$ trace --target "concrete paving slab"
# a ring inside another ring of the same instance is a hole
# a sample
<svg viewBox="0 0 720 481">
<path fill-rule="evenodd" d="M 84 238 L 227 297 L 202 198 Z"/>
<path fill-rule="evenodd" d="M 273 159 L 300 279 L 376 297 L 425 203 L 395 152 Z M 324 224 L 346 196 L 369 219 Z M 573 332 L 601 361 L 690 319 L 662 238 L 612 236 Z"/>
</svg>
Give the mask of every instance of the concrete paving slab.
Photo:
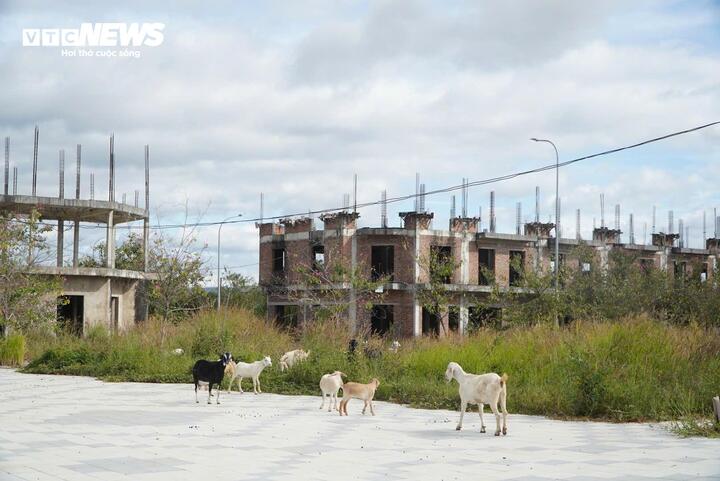
<svg viewBox="0 0 720 481">
<path fill-rule="evenodd" d="M 454 431 L 459 413 L 445 410 L 421 410 L 377 401 L 375 417 L 361 415 L 362 402 L 350 402 L 348 418 L 319 409 L 320 397 L 223 393 L 220 404 L 195 403 L 192 385 L 127 383 L 106 383 L 86 377 L 28 375 L 0 368 L 0 481 L 61 479 L 69 481 L 130 479 L 140 481 L 217 479 L 230 480 L 328 480 L 332 479 L 493 480 L 639 480 L 720 479 L 720 440 L 677 438 L 661 426 L 557 421 L 535 416 L 509 415 L 509 436 L 493 437 L 494 418 L 487 414 L 488 434 L 479 433 L 479 416 L 466 415 L 463 432 Z"/>
</svg>

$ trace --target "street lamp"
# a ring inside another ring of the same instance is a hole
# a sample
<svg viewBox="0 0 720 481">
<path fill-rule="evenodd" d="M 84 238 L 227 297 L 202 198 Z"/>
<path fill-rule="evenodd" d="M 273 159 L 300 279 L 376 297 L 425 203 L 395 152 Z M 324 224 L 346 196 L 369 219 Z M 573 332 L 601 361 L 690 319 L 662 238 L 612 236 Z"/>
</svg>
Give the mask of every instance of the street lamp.
<svg viewBox="0 0 720 481">
<path fill-rule="evenodd" d="M 243 216 L 241 214 L 236 214 L 238 215 L 231 216 L 223 220 L 219 225 L 218 232 L 217 255 L 217 278 L 218 282 L 217 295 L 217 311 L 220 312 L 221 302 L 221 280 L 220 273 L 221 269 L 220 260 L 221 246 L 220 241 L 220 237 L 222 226 L 228 221 L 235 218 Z"/>
<path fill-rule="evenodd" d="M 551 144 L 555 150 L 556 158 L 556 186 L 555 209 L 555 251 L 554 274 L 554 285 L 556 292 L 558 291 L 559 281 L 559 264 L 560 260 L 559 255 L 559 184 L 559 158 L 558 151 L 555 145 L 552 141 L 545 139 L 531 138 L 530 140 L 537 142 L 543 142 Z"/>
</svg>

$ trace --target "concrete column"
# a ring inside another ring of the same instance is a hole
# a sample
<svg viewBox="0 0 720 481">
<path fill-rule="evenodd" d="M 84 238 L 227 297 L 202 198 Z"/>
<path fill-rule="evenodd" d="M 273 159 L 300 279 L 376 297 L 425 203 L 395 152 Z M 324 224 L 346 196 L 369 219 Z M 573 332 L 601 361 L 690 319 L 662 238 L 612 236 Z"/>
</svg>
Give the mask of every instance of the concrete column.
<svg viewBox="0 0 720 481">
<path fill-rule="evenodd" d="M 471 235 L 467 233 L 463 233 L 461 248 L 461 282 L 464 286 L 469 284 L 469 256 Z M 466 304 L 466 299 L 465 292 L 461 294 L 459 309 L 459 323 L 458 330 L 461 335 L 464 334 L 468 316 L 468 312 Z"/>
<path fill-rule="evenodd" d="M 422 336 L 422 307 L 417 298 L 416 295 L 413 304 L 413 336 L 418 337 Z"/>
<path fill-rule="evenodd" d="M 144 270 L 146 272 L 148 272 L 149 250 L 149 219 L 145 218 L 143 222 L 143 248 Z"/>
<path fill-rule="evenodd" d="M 106 267 L 110 269 L 115 269 L 115 234 L 114 215 L 114 211 L 111 210 L 108 215 L 108 220 L 106 232 L 106 249 L 107 251 L 106 256 L 107 258 Z"/>
<path fill-rule="evenodd" d="M 597 250 L 599 250 L 600 262 L 600 268 L 602 272 L 606 272 L 608 268 L 608 258 L 609 250 L 608 246 L 604 245 Z"/>
<path fill-rule="evenodd" d="M 668 250 L 667 248 L 663 248 L 663 249 L 655 254 L 659 256 L 659 267 L 661 271 L 667 271 L 668 265 Z"/>
<path fill-rule="evenodd" d="M 469 251 L 470 239 L 469 234 L 464 233 L 462 234 L 461 251 L 461 284 L 465 285 L 469 284 Z"/>
<path fill-rule="evenodd" d="M 73 267 L 77 269 L 79 262 L 79 233 L 80 225 L 79 221 L 75 221 L 73 229 Z"/>
<path fill-rule="evenodd" d="M 350 291 L 349 316 L 351 334 L 355 335 L 357 331 L 357 306 L 356 291 L 352 282 Z M 355 275 L 357 267 L 357 238 L 353 229 L 351 240 L 351 274 Z M 342 235 L 340 242 L 342 246 L 342 238 L 345 234 L 345 229 L 341 229 Z"/>
<path fill-rule="evenodd" d="M 109 331 L 113 331 L 112 318 L 112 282 L 110 277 L 108 277 L 106 283 L 106 304 L 107 302 L 105 325 Z"/>
<path fill-rule="evenodd" d="M 413 336 L 417 337 L 422 336 L 422 307 L 418 299 L 417 290 L 417 286 L 420 276 L 420 233 L 417 227 L 417 223 L 416 222 L 414 234 L 414 281 L 413 304 Z"/>
<path fill-rule="evenodd" d="M 58 220 L 57 245 L 57 256 L 56 263 L 57 267 L 63 267 L 64 245 L 64 220 Z"/>
<path fill-rule="evenodd" d="M 467 331 L 467 327 L 469 319 L 469 315 L 468 310 L 466 295 L 462 295 L 460 300 L 459 313 L 459 334 L 464 335 Z"/>
</svg>

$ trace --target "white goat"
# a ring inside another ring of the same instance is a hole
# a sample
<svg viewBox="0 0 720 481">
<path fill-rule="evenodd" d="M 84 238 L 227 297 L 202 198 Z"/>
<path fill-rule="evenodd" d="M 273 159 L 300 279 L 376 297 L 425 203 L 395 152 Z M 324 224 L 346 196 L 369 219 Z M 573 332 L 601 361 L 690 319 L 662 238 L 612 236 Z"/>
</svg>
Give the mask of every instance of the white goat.
<svg viewBox="0 0 720 481">
<path fill-rule="evenodd" d="M 343 386 L 342 376 L 347 376 L 340 371 L 336 371 L 331 374 L 326 374 L 322 376 L 319 384 L 322 394 L 322 403 L 319 409 L 323 409 L 327 395 L 330 399 L 328 401 L 328 413 L 333 409 L 337 410 L 337 402 L 338 404 L 337 396 L 339 389 Z"/>
<path fill-rule="evenodd" d="M 291 351 L 287 352 L 281 356 L 280 361 L 280 367 L 282 372 L 290 368 L 296 363 L 305 360 L 309 356 L 311 351 L 307 351 L 307 352 L 302 349 L 298 349 Z"/>
<path fill-rule="evenodd" d="M 503 374 L 502 377 L 495 373 L 490 373 L 478 375 L 465 373 L 461 366 L 455 362 L 449 362 L 445 374 L 446 381 L 450 383 L 453 378 L 458 382 L 461 402 L 459 422 L 456 429 L 461 431 L 464 414 L 468 404 L 478 404 L 481 423 L 481 433 L 486 432 L 483 416 L 484 404 L 489 404 L 492 411 L 496 418 L 496 428 L 495 435 L 499 437 L 501 430 L 500 426 L 501 421 L 498 409 L 498 400 L 502 411 L 502 434 L 507 435 L 507 411 L 506 407 L 507 385 L 507 374 Z"/>
<path fill-rule="evenodd" d="M 394 340 L 391 344 L 390 348 L 389 349 L 391 352 L 396 353 L 398 352 L 401 346 L 401 345 L 398 340 Z"/>
<path fill-rule="evenodd" d="M 231 388 L 235 379 L 239 378 L 238 385 L 240 393 L 243 393 L 242 386 L 242 379 L 249 376 L 253 382 L 253 390 L 255 394 L 261 393 L 259 377 L 263 369 L 272 365 L 271 358 L 267 356 L 261 360 L 250 363 L 240 362 L 232 363 L 230 382 L 228 388 L 228 393 L 230 393 Z"/>
</svg>

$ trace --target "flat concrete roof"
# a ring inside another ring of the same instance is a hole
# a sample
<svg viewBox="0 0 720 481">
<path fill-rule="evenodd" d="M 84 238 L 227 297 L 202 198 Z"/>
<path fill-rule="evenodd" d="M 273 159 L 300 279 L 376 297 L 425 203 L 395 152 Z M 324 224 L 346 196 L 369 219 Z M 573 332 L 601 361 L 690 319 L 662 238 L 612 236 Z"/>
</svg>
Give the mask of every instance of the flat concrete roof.
<svg viewBox="0 0 720 481">
<path fill-rule="evenodd" d="M 34 266 L 27 271 L 32 274 L 53 275 L 67 277 L 109 277 L 130 279 L 143 280 L 156 280 L 157 274 L 121 269 L 114 269 L 95 267 L 80 267 L 76 268 L 72 267 L 42 266 Z"/>
<path fill-rule="evenodd" d="M 109 212 L 114 211 L 114 225 L 148 218 L 147 212 L 144 208 L 136 207 L 122 203 L 98 200 L 90 200 L 35 196 L 11 195 L 0 195 L 0 211 L 6 211 L 21 214 L 30 214 L 36 209 L 44 220 L 76 220 L 82 222 L 107 223 Z"/>
</svg>

